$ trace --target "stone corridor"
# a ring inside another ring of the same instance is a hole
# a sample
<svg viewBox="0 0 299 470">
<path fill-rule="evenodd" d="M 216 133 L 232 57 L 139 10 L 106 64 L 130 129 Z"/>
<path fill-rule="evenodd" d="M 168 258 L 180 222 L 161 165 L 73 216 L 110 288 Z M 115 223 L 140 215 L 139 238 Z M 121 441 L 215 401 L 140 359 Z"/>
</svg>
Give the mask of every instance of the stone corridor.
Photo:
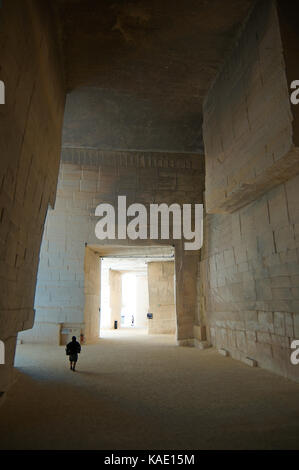
<svg viewBox="0 0 299 470">
<path fill-rule="evenodd" d="M 4 449 L 219 449 L 298 449 L 299 316 L 299 1 L 281 0 L 1 0 L 0 5 L 0 447 Z M 76 374 L 69 372 L 64 347 L 74 335 L 81 342 L 83 350 Z M 125 331 L 114 332 L 115 326 L 147 329 L 133 337 Z M 110 328 L 109 336 L 99 337 L 99 331 Z M 131 276 L 131 286 L 124 283 Z"/>
</svg>

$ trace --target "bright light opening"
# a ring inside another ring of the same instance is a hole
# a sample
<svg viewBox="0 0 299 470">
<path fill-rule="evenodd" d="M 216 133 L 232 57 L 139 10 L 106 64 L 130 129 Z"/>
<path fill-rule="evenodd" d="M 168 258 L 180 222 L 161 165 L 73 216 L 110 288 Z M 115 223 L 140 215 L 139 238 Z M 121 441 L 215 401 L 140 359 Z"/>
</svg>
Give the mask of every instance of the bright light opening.
<svg viewBox="0 0 299 470">
<path fill-rule="evenodd" d="M 109 329 L 110 327 L 111 310 L 110 307 L 110 296 L 109 273 L 109 267 L 106 263 L 102 263 L 101 276 L 101 299 L 100 322 L 100 329 Z"/>
<path fill-rule="evenodd" d="M 121 326 L 125 328 L 131 327 L 135 327 L 136 309 L 136 274 L 132 273 L 126 273 L 122 275 L 122 298 L 121 321 Z"/>
<path fill-rule="evenodd" d="M 100 321 L 100 331 L 114 329 L 115 320 L 117 320 L 117 328 L 141 330 L 147 330 L 148 326 L 147 314 L 149 307 L 147 265 L 144 259 L 103 258 L 101 264 L 101 298 Z"/>
</svg>

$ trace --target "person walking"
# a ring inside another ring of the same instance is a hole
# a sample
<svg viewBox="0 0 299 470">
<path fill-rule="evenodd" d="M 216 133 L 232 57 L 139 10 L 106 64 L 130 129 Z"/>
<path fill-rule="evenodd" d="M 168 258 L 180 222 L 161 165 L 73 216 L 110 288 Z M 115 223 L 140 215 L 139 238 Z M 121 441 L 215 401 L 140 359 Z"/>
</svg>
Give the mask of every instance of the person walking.
<svg viewBox="0 0 299 470">
<path fill-rule="evenodd" d="M 76 371 L 75 370 L 76 364 L 78 359 L 78 355 L 81 351 L 81 345 L 76 341 L 76 337 L 74 335 L 72 338 L 72 341 L 67 344 L 66 349 L 66 354 L 69 355 L 70 366 L 70 370 Z"/>
</svg>

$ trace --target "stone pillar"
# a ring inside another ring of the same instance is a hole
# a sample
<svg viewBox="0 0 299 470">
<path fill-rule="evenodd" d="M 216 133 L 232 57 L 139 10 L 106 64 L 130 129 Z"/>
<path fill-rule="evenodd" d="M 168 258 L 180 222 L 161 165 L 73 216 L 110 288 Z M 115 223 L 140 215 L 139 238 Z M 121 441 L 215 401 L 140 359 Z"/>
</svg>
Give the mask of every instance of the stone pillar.
<svg viewBox="0 0 299 470">
<path fill-rule="evenodd" d="M 137 297 L 136 302 L 136 310 L 135 321 L 134 323 L 136 328 L 142 328 L 144 329 L 148 327 L 147 314 L 149 311 L 149 299 L 147 274 L 140 274 L 136 273 L 136 293 Z"/>
<path fill-rule="evenodd" d="M 148 263 L 148 280 L 149 302 L 149 309 L 152 314 L 153 312 L 153 319 L 149 320 L 149 334 L 173 334 L 176 332 L 175 315 L 174 284 L 174 262 L 170 261 L 171 262 L 152 262 Z"/>
<path fill-rule="evenodd" d="M 84 327 L 85 341 L 89 343 L 97 341 L 99 337 L 100 314 L 99 310 L 100 306 L 100 289 L 101 261 L 98 254 L 94 252 L 88 247 L 86 247 L 84 265 L 85 278 L 84 283 L 85 304 L 84 311 Z"/>
<path fill-rule="evenodd" d="M 177 244 L 175 253 L 176 297 L 177 336 L 178 344 L 184 346 L 194 346 L 194 333 L 193 329 L 195 321 L 197 302 L 197 279 L 198 257 L 198 252 L 188 251 L 183 249 L 183 242 Z"/>
<path fill-rule="evenodd" d="M 121 272 L 114 270 L 110 269 L 109 274 L 110 298 L 110 311 L 111 315 L 110 324 L 110 328 L 114 328 L 114 322 L 117 320 L 119 329 L 121 325 L 121 319 L 122 297 L 122 276 Z"/>
</svg>

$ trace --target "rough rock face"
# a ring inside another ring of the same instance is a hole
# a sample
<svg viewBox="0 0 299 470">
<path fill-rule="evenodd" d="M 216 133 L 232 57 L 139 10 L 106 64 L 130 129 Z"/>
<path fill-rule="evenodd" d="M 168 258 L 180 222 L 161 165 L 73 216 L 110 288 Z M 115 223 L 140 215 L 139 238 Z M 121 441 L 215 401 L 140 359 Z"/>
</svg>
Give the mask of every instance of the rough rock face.
<svg viewBox="0 0 299 470">
<path fill-rule="evenodd" d="M 144 0 L 131 2 L 115 2 L 94 0 L 76 1 L 56 1 L 62 27 L 66 74 L 68 91 L 81 87 L 93 87 L 87 92 L 80 92 L 69 97 L 69 106 L 82 104 L 82 93 L 87 93 L 90 100 L 103 102 L 98 111 L 107 127 L 119 128 L 124 135 L 123 139 L 113 133 L 107 144 L 107 149 L 140 150 L 200 151 L 202 147 L 201 129 L 202 115 L 202 101 L 224 58 L 232 46 L 238 28 L 247 15 L 252 2 L 248 0 L 226 0 L 224 10 L 222 0 L 186 0 L 179 2 L 154 0 L 150 2 Z M 93 112 L 83 107 L 84 122 L 88 121 L 93 142 L 100 126 L 92 127 Z M 67 122 L 67 130 L 77 129 L 77 140 L 84 138 L 75 124 Z"/>
<path fill-rule="evenodd" d="M 3 3 L 0 13 L 1 28 L 0 41 L 1 58 L 0 63 L 1 78 L 5 84 L 6 99 L 0 110 L 0 152 L 1 156 L 0 171 L 0 262 L 1 289 L 0 294 L 0 338 L 5 341 L 5 350 L 6 364 L 1 366 L 0 383 L 0 392 L 7 388 L 12 379 L 12 374 L 17 331 L 32 327 L 34 319 L 33 307 L 40 248 L 45 218 L 49 205 L 54 206 L 59 166 L 61 143 L 61 132 L 65 100 L 61 63 L 55 39 L 56 35 L 55 26 L 50 9 L 36 1 L 23 1 L 12 0 Z"/>
</svg>

